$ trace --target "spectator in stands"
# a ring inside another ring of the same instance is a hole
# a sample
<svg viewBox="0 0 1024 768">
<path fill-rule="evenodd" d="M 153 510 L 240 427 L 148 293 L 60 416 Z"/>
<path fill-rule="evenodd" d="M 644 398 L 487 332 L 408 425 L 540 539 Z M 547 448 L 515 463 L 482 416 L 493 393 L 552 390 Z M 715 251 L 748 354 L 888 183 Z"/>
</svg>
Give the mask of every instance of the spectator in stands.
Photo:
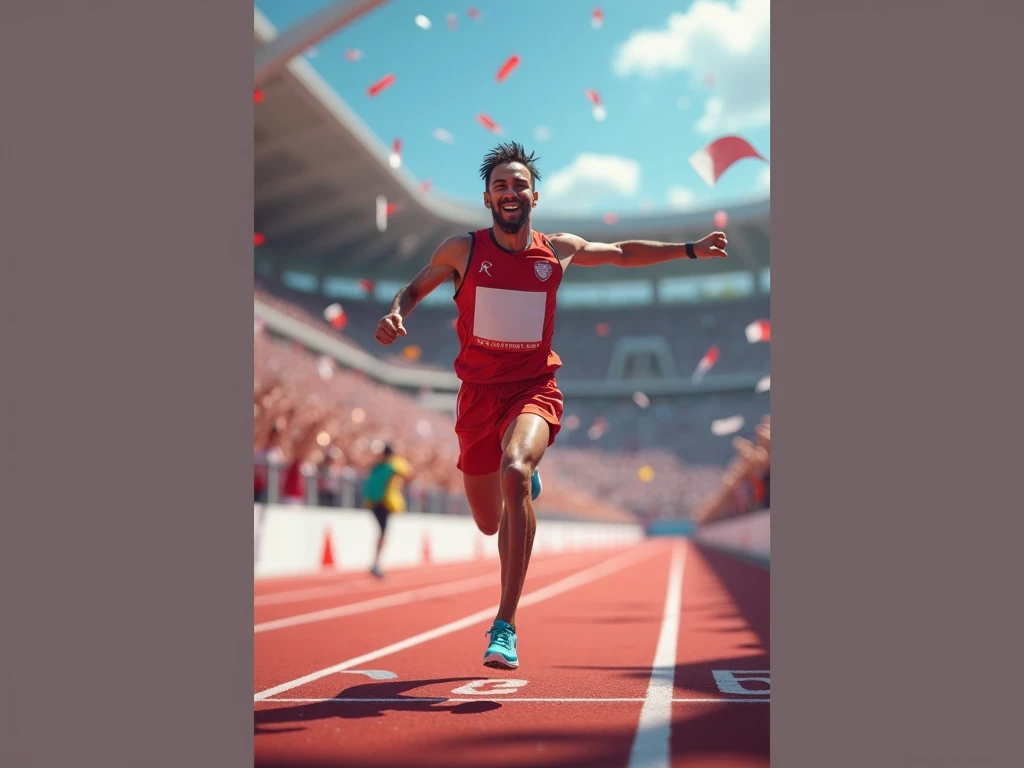
<svg viewBox="0 0 1024 768">
<path fill-rule="evenodd" d="M 363 502 L 374 514 L 380 528 L 380 532 L 371 572 L 379 578 L 384 575 L 380 566 L 380 557 L 384 545 L 388 520 L 391 514 L 405 511 L 406 503 L 402 490 L 402 483 L 410 477 L 411 470 L 407 462 L 401 457 L 396 455 L 391 445 L 385 445 L 378 462 L 371 468 L 363 487 Z"/>
<path fill-rule="evenodd" d="M 307 476 L 315 473 L 315 463 L 318 456 L 318 438 L 328 418 L 322 415 L 316 415 L 300 433 L 300 437 L 296 441 L 285 472 L 282 490 L 282 499 L 285 504 L 305 505 Z"/>
</svg>

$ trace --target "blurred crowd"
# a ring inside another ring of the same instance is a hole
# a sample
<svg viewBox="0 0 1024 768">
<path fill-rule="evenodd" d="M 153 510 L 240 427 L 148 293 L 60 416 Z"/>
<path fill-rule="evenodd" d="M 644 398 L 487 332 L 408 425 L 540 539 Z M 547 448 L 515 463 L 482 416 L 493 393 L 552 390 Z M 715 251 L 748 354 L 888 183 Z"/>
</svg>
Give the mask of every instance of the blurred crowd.
<svg viewBox="0 0 1024 768">
<path fill-rule="evenodd" d="M 770 416 L 765 416 L 755 430 L 756 443 L 740 437 L 733 439 L 735 455 L 716 488 L 697 509 L 693 519 L 700 524 L 770 508 Z"/>
</svg>

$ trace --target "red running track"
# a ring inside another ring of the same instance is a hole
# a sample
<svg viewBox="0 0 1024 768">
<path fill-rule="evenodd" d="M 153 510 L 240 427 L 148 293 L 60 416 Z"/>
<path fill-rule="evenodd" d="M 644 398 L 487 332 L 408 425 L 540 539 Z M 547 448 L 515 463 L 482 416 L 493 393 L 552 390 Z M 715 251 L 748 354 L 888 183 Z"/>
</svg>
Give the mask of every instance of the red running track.
<svg viewBox="0 0 1024 768">
<path fill-rule="evenodd" d="M 520 668 L 514 672 L 489 669 L 480 663 L 499 595 L 497 561 L 426 567 L 373 582 L 359 573 L 258 583 L 255 601 L 255 765 L 267 768 L 426 766 L 510 766 L 754 768 L 769 765 L 769 571 L 681 539 L 656 539 L 624 549 L 539 557 L 532 560 L 518 617 Z"/>
</svg>

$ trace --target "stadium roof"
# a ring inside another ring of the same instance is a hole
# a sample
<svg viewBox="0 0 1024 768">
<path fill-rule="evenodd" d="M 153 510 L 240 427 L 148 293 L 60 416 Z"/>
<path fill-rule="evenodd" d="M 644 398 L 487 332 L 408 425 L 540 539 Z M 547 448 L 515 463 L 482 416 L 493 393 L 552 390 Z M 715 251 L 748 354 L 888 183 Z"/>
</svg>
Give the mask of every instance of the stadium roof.
<svg viewBox="0 0 1024 768">
<path fill-rule="evenodd" d="M 389 167 L 390 150 L 301 56 L 294 56 L 259 87 L 265 96 L 254 111 L 254 230 L 266 237 L 266 250 L 279 267 L 324 276 L 348 276 L 374 280 L 410 278 L 428 260 L 435 247 L 446 237 L 491 225 L 490 213 L 482 206 L 420 191 L 421 183 L 402 166 L 397 170 Z M 633 238 L 678 242 L 703 236 L 713 229 L 714 211 L 628 216 L 610 225 L 600 218 L 547 215 L 539 208 L 532 219 L 535 228 L 543 232 L 569 231 L 591 240 L 606 242 Z M 645 270 L 645 276 L 700 275 L 744 270 L 757 271 L 769 265 L 769 200 L 729 207 L 729 259 L 663 265 Z M 277 30 L 254 8 L 254 47 L 257 52 L 277 37 Z M 395 208 L 383 233 L 377 229 L 377 197 L 383 195 Z M 571 273 L 575 280 L 608 280 L 607 270 L 577 270 Z"/>
</svg>

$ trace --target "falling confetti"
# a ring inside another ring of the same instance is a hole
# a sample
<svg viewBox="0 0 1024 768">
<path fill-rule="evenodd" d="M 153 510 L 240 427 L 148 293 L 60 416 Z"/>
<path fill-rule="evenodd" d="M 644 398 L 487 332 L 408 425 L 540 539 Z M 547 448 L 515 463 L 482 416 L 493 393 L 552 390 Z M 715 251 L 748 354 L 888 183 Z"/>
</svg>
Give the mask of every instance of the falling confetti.
<svg viewBox="0 0 1024 768">
<path fill-rule="evenodd" d="M 746 327 L 745 331 L 746 337 L 749 343 L 770 342 L 770 322 L 767 320 L 757 320 Z"/>
<path fill-rule="evenodd" d="M 265 236 L 260 233 L 254 233 L 253 242 L 254 240 L 254 246 L 258 247 L 264 244 L 266 240 Z"/>
<path fill-rule="evenodd" d="M 358 49 L 347 49 L 344 54 L 346 59 L 353 62 L 361 60 L 364 56 L 363 51 Z"/>
<path fill-rule="evenodd" d="M 332 358 L 325 356 L 320 356 L 317 361 L 317 370 L 319 375 L 322 380 L 327 381 L 333 377 L 334 371 L 334 361 Z"/>
<path fill-rule="evenodd" d="M 770 391 L 770 376 L 766 376 L 759 380 L 755 387 L 755 391 L 759 393 L 764 393 Z"/>
<path fill-rule="evenodd" d="M 604 435 L 608 427 L 608 421 L 603 417 L 597 417 L 588 430 L 588 438 L 596 441 Z"/>
<path fill-rule="evenodd" d="M 414 20 L 416 25 L 420 28 L 425 30 L 429 30 L 432 25 L 430 19 L 424 15 L 421 14 L 416 16 Z"/>
<path fill-rule="evenodd" d="M 713 141 L 690 157 L 689 162 L 696 172 L 709 186 L 714 187 L 719 178 L 735 163 L 744 158 L 752 158 L 768 162 L 749 142 L 737 136 L 725 136 Z"/>
<path fill-rule="evenodd" d="M 467 11 L 467 16 L 474 20 L 479 20 L 482 18 L 480 12 L 475 8 L 469 8 Z"/>
<path fill-rule="evenodd" d="M 403 357 L 410 360 L 418 360 L 421 355 L 421 349 L 416 344 L 403 348 L 402 353 Z"/>
<path fill-rule="evenodd" d="M 609 335 L 610 331 L 610 327 L 608 323 L 601 322 L 596 327 L 596 332 L 598 336 L 605 337 Z"/>
<path fill-rule="evenodd" d="M 699 362 L 692 377 L 693 384 L 699 383 L 715 364 L 720 356 L 720 349 L 716 346 L 711 346 Z"/>
<path fill-rule="evenodd" d="M 429 180 L 424 180 L 420 187 L 420 192 L 424 193 L 428 192 L 432 186 L 432 182 Z"/>
<path fill-rule="evenodd" d="M 520 59 L 518 55 L 511 55 L 498 71 L 496 78 L 499 83 L 503 82 L 515 69 L 520 64 Z"/>
<path fill-rule="evenodd" d="M 486 129 L 496 134 L 501 134 L 501 127 L 486 114 L 479 114 L 477 117 L 477 121 Z"/>
<path fill-rule="evenodd" d="M 387 231 L 388 208 L 389 208 L 387 198 L 383 195 L 379 195 L 376 199 L 376 225 L 379 232 L 383 233 Z"/>
<path fill-rule="evenodd" d="M 605 108 L 598 93 L 592 89 L 587 89 L 584 94 L 592 104 L 592 115 L 596 121 L 601 122 L 605 120 L 607 115 Z"/>
<path fill-rule="evenodd" d="M 258 104 L 264 101 L 265 95 L 263 91 L 258 89 L 254 91 L 254 103 Z"/>
<path fill-rule="evenodd" d="M 648 465 L 644 465 L 638 469 L 637 474 L 640 481 L 645 483 L 650 482 L 655 478 L 655 471 Z"/>
<path fill-rule="evenodd" d="M 551 129 L 545 126 L 539 126 L 534 129 L 534 138 L 538 141 L 548 141 L 551 137 Z"/>
<path fill-rule="evenodd" d="M 598 30 L 602 28 L 604 19 L 603 12 L 599 7 L 593 10 L 591 17 L 591 24 L 594 30 Z"/>
<path fill-rule="evenodd" d="M 455 144 L 455 138 L 447 129 L 439 128 L 434 130 L 432 134 L 435 139 L 450 144 Z"/>
<path fill-rule="evenodd" d="M 578 416 L 573 413 L 564 419 L 563 426 L 570 431 L 574 431 L 579 428 L 580 424 L 580 420 Z"/>
<path fill-rule="evenodd" d="M 641 392 L 636 392 L 633 396 L 633 400 L 635 404 L 641 408 L 646 409 L 650 404 L 650 399 L 645 393 Z"/>
<path fill-rule="evenodd" d="M 340 304 L 334 303 L 327 307 L 324 311 L 323 316 L 328 323 L 337 330 L 343 330 L 347 324 L 347 318 Z"/>
<path fill-rule="evenodd" d="M 393 142 L 392 152 L 389 158 L 389 163 L 392 168 L 395 169 L 399 168 L 401 164 L 401 152 L 402 142 L 400 138 L 395 138 Z"/>
<path fill-rule="evenodd" d="M 375 97 L 384 90 L 394 84 L 396 78 L 395 78 L 394 74 L 388 74 L 367 88 L 369 97 Z"/>
<path fill-rule="evenodd" d="M 375 283 L 373 281 L 364 278 L 359 280 L 358 284 L 360 288 L 364 293 L 368 294 L 372 293 L 375 287 Z"/>
<path fill-rule="evenodd" d="M 458 20 L 458 16 L 454 13 L 449 13 L 446 18 L 448 28 L 453 31 L 457 30 Z"/>
<path fill-rule="evenodd" d="M 724 436 L 736 433 L 744 426 L 745 421 L 742 415 L 739 415 L 713 421 L 711 427 L 712 433 L 717 436 Z"/>
<path fill-rule="evenodd" d="M 714 216 L 714 225 L 716 229 L 723 229 L 727 226 L 728 220 L 728 216 L 725 210 L 718 210 Z"/>
<path fill-rule="evenodd" d="M 617 221 L 617 214 L 609 212 L 603 215 L 603 219 L 604 223 L 608 225 L 614 225 Z"/>
</svg>

